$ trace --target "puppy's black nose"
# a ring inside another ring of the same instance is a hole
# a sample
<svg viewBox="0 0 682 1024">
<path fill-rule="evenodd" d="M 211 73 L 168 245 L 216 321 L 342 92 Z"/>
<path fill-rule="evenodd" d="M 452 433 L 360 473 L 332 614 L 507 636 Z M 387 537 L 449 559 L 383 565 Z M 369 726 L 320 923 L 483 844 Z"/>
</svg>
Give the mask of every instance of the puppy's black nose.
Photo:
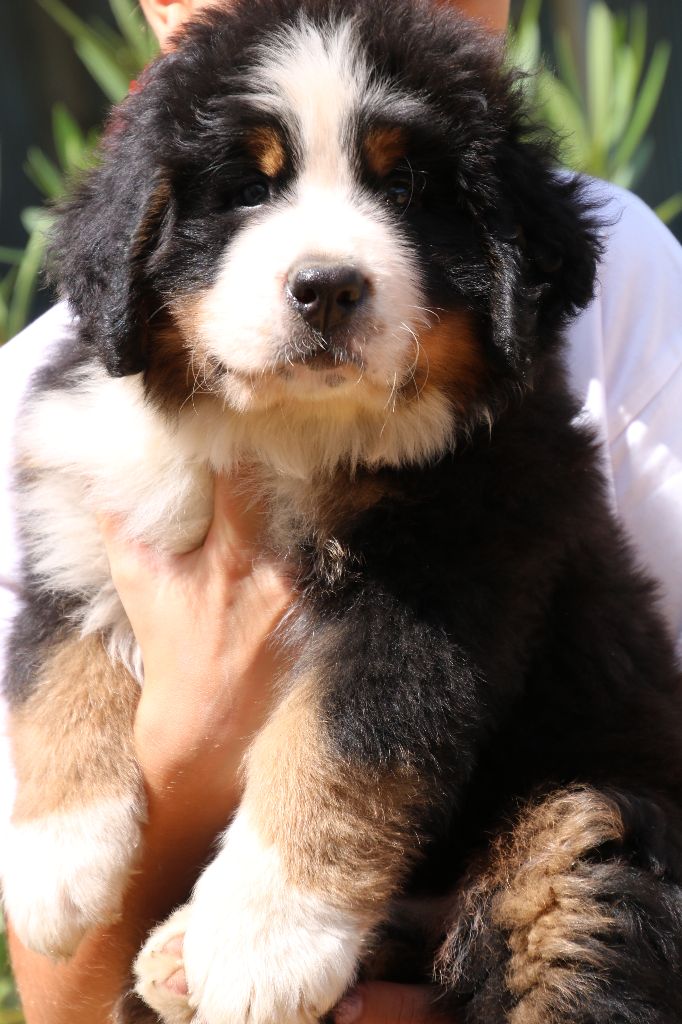
<svg viewBox="0 0 682 1024">
<path fill-rule="evenodd" d="M 295 310 L 317 331 L 324 336 L 350 317 L 362 303 L 367 291 L 367 280 L 357 268 L 350 264 L 329 264 L 321 262 L 294 266 L 288 275 L 286 289 L 288 300 Z"/>
</svg>

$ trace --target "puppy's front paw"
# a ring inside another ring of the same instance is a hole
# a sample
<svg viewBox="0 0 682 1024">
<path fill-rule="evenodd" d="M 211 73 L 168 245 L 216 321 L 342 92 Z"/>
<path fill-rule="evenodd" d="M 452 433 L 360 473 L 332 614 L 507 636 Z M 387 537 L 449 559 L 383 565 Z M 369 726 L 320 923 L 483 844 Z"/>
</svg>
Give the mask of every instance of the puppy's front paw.
<svg viewBox="0 0 682 1024">
<path fill-rule="evenodd" d="M 29 948 L 52 957 L 70 956 L 88 929 L 114 921 L 120 912 L 123 892 L 131 869 L 139 853 L 141 808 L 138 800 L 130 796 L 105 800 L 87 806 L 12 825 L 0 856 L 1 860 L 4 905 L 9 918 L 22 943 Z"/>
<path fill-rule="evenodd" d="M 233 823 L 220 854 L 199 880 L 190 907 L 184 942 L 184 957 L 191 1004 L 197 1011 L 197 1019 L 209 1024 L 307 1024 L 318 1019 L 335 1005 L 352 982 L 368 928 L 359 916 L 333 906 L 318 895 L 287 882 L 276 848 L 264 847 L 242 812 Z"/>
<path fill-rule="evenodd" d="M 162 925 L 153 931 L 137 957 L 134 966 L 136 980 L 135 991 L 155 1011 L 166 1024 L 189 1024 L 193 1016 L 187 994 L 166 983 L 183 967 L 183 960 L 179 951 L 189 919 L 190 907 L 186 905 L 177 911 Z"/>
</svg>

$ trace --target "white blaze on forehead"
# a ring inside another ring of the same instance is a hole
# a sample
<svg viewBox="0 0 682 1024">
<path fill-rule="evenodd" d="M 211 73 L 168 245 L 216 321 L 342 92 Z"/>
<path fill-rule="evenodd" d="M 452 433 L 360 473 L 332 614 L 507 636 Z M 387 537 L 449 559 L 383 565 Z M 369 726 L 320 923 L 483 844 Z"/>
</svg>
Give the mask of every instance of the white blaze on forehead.
<svg viewBox="0 0 682 1024">
<path fill-rule="evenodd" d="M 355 178 L 352 154 L 352 130 L 362 106 L 389 105 L 398 95 L 389 84 L 373 75 L 352 19 L 315 24 L 302 17 L 295 24 L 276 31 L 258 51 L 249 82 L 251 99 L 257 107 L 270 111 L 287 126 L 297 151 L 297 173 L 279 200 L 231 239 L 215 281 L 199 303 L 188 332 L 229 368 L 258 374 L 280 359 L 292 328 L 292 313 L 285 296 L 287 275 L 302 260 L 324 260 L 355 265 L 368 279 L 371 297 L 366 310 L 368 319 L 358 327 L 366 377 L 389 393 L 415 360 L 415 330 L 422 322 L 423 298 L 420 273 L 413 252 L 380 198 L 370 196 Z M 364 334 L 372 341 L 365 347 Z"/>
<path fill-rule="evenodd" d="M 336 24 L 316 25 L 302 18 L 297 24 L 281 31 L 262 49 L 254 81 L 259 93 L 259 98 L 273 108 L 290 126 L 295 137 L 299 140 L 303 162 L 303 175 L 313 174 L 316 180 L 338 183 L 341 167 L 348 173 L 348 147 L 343 144 L 344 133 L 361 101 L 367 101 L 371 74 L 351 19 Z"/>
</svg>

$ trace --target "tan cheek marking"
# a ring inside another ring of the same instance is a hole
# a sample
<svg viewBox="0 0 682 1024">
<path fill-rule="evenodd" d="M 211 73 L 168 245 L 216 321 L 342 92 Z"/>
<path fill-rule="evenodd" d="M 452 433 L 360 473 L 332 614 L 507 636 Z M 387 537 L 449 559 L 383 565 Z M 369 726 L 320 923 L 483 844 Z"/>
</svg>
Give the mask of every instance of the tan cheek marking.
<svg viewBox="0 0 682 1024">
<path fill-rule="evenodd" d="M 167 313 L 163 310 L 148 337 L 147 356 L 147 367 L 145 371 L 145 388 L 161 406 L 169 405 L 176 409 L 192 392 L 191 356 L 182 334 Z"/>
<path fill-rule="evenodd" d="M 407 139 L 405 131 L 398 127 L 375 129 L 369 132 L 364 141 L 364 153 L 370 169 L 379 177 L 384 177 L 392 171 L 396 165 L 407 153 Z"/>
<path fill-rule="evenodd" d="M 444 393 L 459 405 L 465 407 L 480 397 L 484 389 L 486 377 L 486 367 L 482 349 L 472 316 L 464 311 L 439 313 L 439 318 L 431 327 L 421 331 L 413 374 L 403 385 L 403 396 L 407 399 L 421 397 L 426 390 L 435 389 Z"/>
<path fill-rule="evenodd" d="M 312 675 L 296 685 L 256 740 L 249 757 L 245 805 L 264 842 L 275 844 L 282 858 L 289 881 L 304 888 L 318 891 L 327 901 L 369 914 L 389 898 L 413 859 L 416 816 L 427 800 L 425 782 L 407 765 L 398 764 L 382 773 L 344 762 L 328 747 L 319 706 L 320 683 Z"/>
<path fill-rule="evenodd" d="M 173 302 L 172 311 L 161 310 L 155 320 L 149 334 L 145 375 L 145 388 L 157 404 L 174 412 L 190 400 L 204 394 L 213 394 L 220 388 L 221 370 L 201 340 L 201 299 L 194 296 L 183 296 Z"/>
<path fill-rule="evenodd" d="M 266 127 L 259 127 L 250 132 L 247 139 L 247 148 L 256 161 L 263 174 L 270 178 L 276 178 L 284 169 L 286 162 L 286 153 L 280 137 L 274 129 Z"/>
<path fill-rule="evenodd" d="M 17 792 L 13 820 L 17 824 L 58 811 L 77 808 L 95 801 L 128 794 L 139 787 L 139 772 L 133 748 L 133 723 L 140 687 L 122 666 L 112 664 L 98 636 L 66 640 L 55 648 L 44 664 L 35 691 L 21 707 L 10 714 L 10 732 L 17 782 Z"/>
</svg>

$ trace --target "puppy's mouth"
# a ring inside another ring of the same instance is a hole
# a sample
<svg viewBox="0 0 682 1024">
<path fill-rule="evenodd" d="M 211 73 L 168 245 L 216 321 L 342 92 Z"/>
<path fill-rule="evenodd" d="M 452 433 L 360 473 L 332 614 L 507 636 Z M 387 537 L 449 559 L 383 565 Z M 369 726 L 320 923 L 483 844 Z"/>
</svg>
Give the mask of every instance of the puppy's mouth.
<svg viewBox="0 0 682 1024">
<path fill-rule="evenodd" d="M 315 331 L 306 331 L 305 334 L 293 337 L 285 344 L 279 361 L 284 369 L 288 368 L 303 367 L 315 372 L 335 370 L 341 372 L 348 369 L 353 369 L 361 373 L 365 368 L 365 360 L 363 354 L 363 340 L 354 333 L 347 330 L 338 330 L 325 336 Z"/>
<path fill-rule="evenodd" d="M 224 380 L 239 382 L 248 389 L 251 399 L 257 403 L 276 401 L 323 401 L 327 399 L 348 399 L 355 395 L 355 400 L 376 404 L 386 389 L 381 379 L 372 368 L 372 361 L 364 356 L 364 337 L 351 334 L 326 337 L 308 332 L 304 338 L 301 332 L 294 332 L 281 342 L 274 356 L 257 371 L 241 369 L 224 363 L 221 368 Z"/>
</svg>

